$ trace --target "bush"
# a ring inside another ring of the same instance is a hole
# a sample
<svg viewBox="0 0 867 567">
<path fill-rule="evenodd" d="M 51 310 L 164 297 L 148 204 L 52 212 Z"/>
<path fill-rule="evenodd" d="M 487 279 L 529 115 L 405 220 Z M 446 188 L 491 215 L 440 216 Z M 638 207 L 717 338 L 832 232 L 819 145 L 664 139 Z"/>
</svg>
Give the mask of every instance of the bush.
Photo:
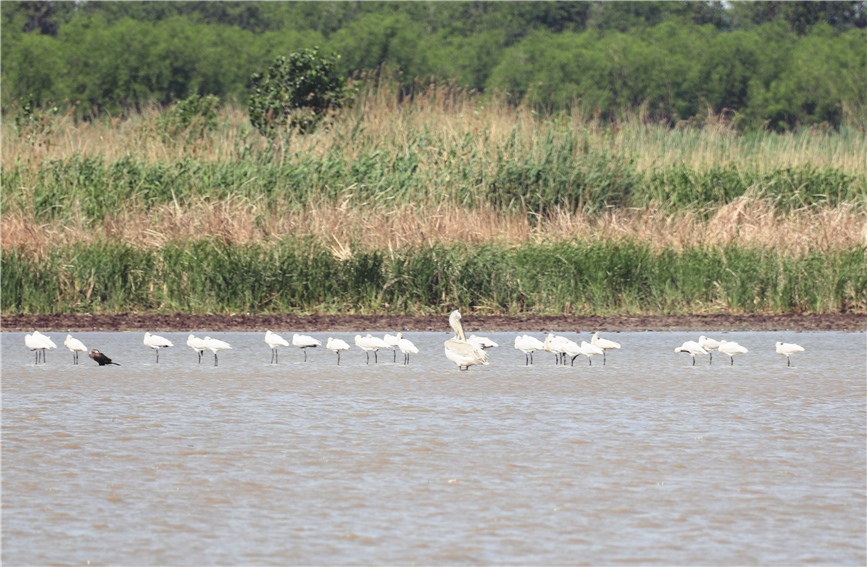
<svg viewBox="0 0 867 567">
<path fill-rule="evenodd" d="M 336 67 L 339 55 L 320 56 L 318 48 L 296 51 L 287 58 L 280 55 L 265 73 L 254 73 L 251 77 L 251 94 L 248 106 L 251 123 L 265 135 L 270 137 L 275 135 L 278 129 L 288 126 L 302 133 L 312 132 L 328 111 L 342 107 L 347 98 L 346 81 L 337 74 Z"/>
<path fill-rule="evenodd" d="M 160 125 L 164 137 L 170 139 L 178 139 L 183 133 L 185 140 L 203 138 L 207 132 L 217 127 L 217 107 L 219 100 L 217 96 L 209 95 L 202 97 L 198 95 L 193 95 L 172 105 L 166 112 L 160 115 Z"/>
</svg>

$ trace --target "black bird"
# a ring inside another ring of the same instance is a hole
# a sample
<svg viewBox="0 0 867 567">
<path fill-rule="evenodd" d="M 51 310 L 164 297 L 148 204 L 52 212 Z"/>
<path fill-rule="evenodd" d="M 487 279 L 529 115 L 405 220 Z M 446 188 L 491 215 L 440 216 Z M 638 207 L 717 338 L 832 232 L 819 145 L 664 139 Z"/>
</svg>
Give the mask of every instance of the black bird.
<svg viewBox="0 0 867 567">
<path fill-rule="evenodd" d="M 100 366 L 111 365 L 116 365 L 120 366 L 120 364 L 114 362 L 107 356 L 96 349 L 94 349 L 89 352 L 89 357 L 96 361 Z"/>
</svg>

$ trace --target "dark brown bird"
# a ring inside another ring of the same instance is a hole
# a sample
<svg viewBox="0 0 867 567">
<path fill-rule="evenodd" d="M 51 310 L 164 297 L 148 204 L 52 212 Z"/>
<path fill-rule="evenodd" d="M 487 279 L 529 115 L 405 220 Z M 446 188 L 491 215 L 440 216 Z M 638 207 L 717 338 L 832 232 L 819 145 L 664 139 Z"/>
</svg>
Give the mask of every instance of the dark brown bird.
<svg viewBox="0 0 867 567">
<path fill-rule="evenodd" d="M 94 349 L 89 352 L 89 357 L 96 361 L 100 366 L 111 365 L 116 365 L 120 366 L 120 364 L 114 362 L 107 356 L 96 349 Z"/>
</svg>

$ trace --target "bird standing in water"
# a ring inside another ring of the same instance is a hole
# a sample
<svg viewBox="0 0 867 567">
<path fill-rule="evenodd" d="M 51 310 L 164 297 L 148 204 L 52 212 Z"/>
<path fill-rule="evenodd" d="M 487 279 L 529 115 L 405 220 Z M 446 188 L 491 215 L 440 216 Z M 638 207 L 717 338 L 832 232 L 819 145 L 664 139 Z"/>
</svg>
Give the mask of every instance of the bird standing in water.
<svg viewBox="0 0 867 567">
<path fill-rule="evenodd" d="M 115 365 L 120 366 L 120 364 L 112 361 L 112 359 L 107 356 L 96 349 L 90 350 L 89 357 L 98 363 L 99 366 L 111 365 Z"/>
</svg>

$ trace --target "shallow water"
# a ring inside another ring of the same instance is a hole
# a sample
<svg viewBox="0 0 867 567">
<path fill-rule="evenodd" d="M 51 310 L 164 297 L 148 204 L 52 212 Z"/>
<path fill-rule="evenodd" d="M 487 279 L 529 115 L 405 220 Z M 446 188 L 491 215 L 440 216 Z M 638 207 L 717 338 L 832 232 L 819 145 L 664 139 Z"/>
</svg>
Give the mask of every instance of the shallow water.
<svg viewBox="0 0 867 567">
<path fill-rule="evenodd" d="M 336 356 L 321 348 L 304 355 L 291 347 L 282 349 L 279 365 L 271 365 L 263 333 L 214 333 L 235 348 L 220 353 L 218 368 L 208 352 L 200 366 L 185 343 L 187 333 L 160 333 L 178 345 L 161 353 L 159 364 L 138 333 L 77 333 L 86 346 L 103 351 L 123 366 L 99 367 L 84 354 L 78 367 L 61 343 L 67 333 L 48 333 L 60 347 L 37 366 L 20 333 L 2 333 L 2 562 L 7 565 L 94 564 L 752 564 L 785 565 L 809 563 L 865 565 L 866 486 L 865 413 L 867 350 L 864 333 L 719 333 L 714 338 L 736 340 L 751 350 L 733 361 L 717 353 L 713 365 L 672 351 L 694 333 L 608 333 L 624 347 L 590 366 L 582 356 L 573 367 L 554 367 L 552 354 L 538 353 L 531 368 L 511 345 L 516 333 L 487 334 L 502 346 L 489 352 L 492 364 L 460 373 L 442 354 L 446 333 L 406 333 L 421 350 L 406 367 L 382 352 L 376 365 L 353 347 L 336 367 Z M 773 348 L 777 339 L 806 347 L 789 368 Z M 310 333 L 325 343 L 328 333 Z M 351 344 L 353 334 L 337 334 Z"/>
</svg>

